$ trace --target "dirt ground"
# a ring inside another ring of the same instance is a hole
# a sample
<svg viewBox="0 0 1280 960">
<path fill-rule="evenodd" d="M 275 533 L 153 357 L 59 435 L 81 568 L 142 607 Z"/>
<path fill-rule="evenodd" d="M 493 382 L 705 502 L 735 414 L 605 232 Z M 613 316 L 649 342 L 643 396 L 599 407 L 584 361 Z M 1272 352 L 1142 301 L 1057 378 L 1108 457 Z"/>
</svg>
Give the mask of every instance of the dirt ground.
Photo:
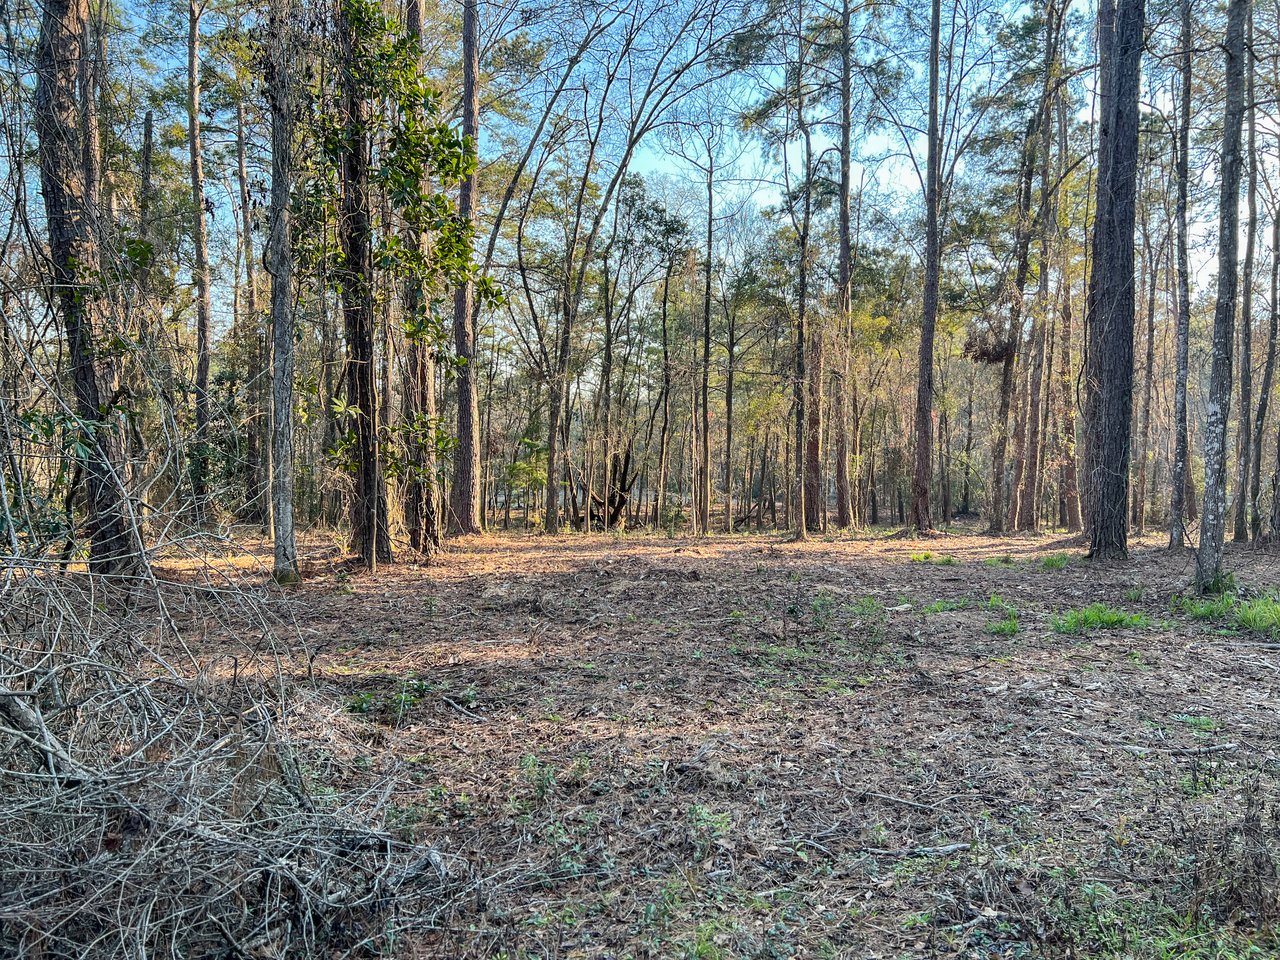
<svg viewBox="0 0 1280 960">
<path fill-rule="evenodd" d="M 1164 552 L 1159 537 L 1140 542 L 1128 563 L 1093 564 L 1074 540 L 946 535 L 915 541 L 866 534 L 792 544 L 779 537 L 739 536 L 695 540 L 643 535 L 479 538 L 455 545 L 431 567 L 396 564 L 371 577 L 335 563 L 321 543 L 307 548 L 305 583 L 284 601 L 311 659 L 304 735 L 313 751 L 307 774 L 318 791 L 390 777 L 389 827 L 434 848 L 476 880 L 439 932 L 407 948 L 414 955 L 445 958 L 1154 957 L 1280 956 L 1271 924 L 1277 915 L 1280 639 L 1239 627 L 1229 614 L 1198 619 L 1173 604 L 1192 578 L 1193 555 Z M 1245 548 L 1228 554 L 1242 596 L 1280 584 L 1280 556 Z M 1112 629 L 1053 619 L 1097 602 L 1131 617 Z"/>
</svg>

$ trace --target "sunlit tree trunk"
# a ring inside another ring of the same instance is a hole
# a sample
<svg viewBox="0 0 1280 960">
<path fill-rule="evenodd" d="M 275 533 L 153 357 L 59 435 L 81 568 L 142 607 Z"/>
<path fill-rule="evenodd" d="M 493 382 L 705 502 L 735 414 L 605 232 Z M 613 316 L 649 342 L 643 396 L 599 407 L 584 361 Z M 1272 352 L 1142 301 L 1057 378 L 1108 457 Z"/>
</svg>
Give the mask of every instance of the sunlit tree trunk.
<svg viewBox="0 0 1280 960">
<path fill-rule="evenodd" d="M 454 342 L 458 362 L 456 374 L 458 429 L 450 498 L 450 526 L 455 532 L 467 534 L 480 532 L 480 470 L 479 405 L 476 363 L 476 320 L 474 306 L 474 286 L 469 280 L 456 288 L 454 309 Z M 464 0 L 462 32 L 463 49 L 462 132 L 475 145 L 478 135 L 479 96 L 478 91 L 478 0 Z M 458 215 L 474 228 L 476 220 L 477 174 L 473 171 L 463 181 L 459 192 Z"/>
<path fill-rule="evenodd" d="M 1225 43 L 1225 102 L 1222 140 L 1218 259 L 1219 270 L 1214 319 L 1210 381 L 1205 432 L 1205 486 L 1200 538 L 1196 566 L 1196 587 L 1202 592 L 1217 590 L 1221 586 L 1226 504 L 1227 442 L 1232 386 L 1234 326 L 1237 306 L 1237 269 L 1239 214 L 1238 206 L 1241 176 L 1241 133 L 1244 113 L 1245 27 L 1250 0 L 1229 0 Z"/>
<path fill-rule="evenodd" d="M 280 583 L 294 582 L 299 576 L 294 523 L 294 380 L 293 255 L 291 241 L 291 197 L 293 178 L 293 107 L 291 93 L 291 9 L 287 3 L 275 2 L 269 11 L 268 92 L 271 115 L 272 166 L 270 222 L 265 262 L 271 277 L 270 327 L 271 331 L 271 445 L 272 451 L 271 496 L 272 500 L 271 521 L 274 544 L 273 576 Z"/>
</svg>

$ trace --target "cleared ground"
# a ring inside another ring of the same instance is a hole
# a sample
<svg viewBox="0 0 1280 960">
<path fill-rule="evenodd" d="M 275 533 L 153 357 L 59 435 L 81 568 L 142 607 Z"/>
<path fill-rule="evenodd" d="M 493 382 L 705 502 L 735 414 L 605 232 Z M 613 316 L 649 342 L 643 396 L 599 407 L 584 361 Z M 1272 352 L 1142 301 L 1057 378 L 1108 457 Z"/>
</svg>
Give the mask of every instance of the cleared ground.
<svg viewBox="0 0 1280 960">
<path fill-rule="evenodd" d="M 945 535 L 922 541 L 867 536 L 794 545 L 776 537 L 736 536 L 701 541 L 630 535 L 475 539 L 458 545 L 430 568 L 396 564 L 370 577 L 335 564 L 313 543 L 303 585 L 286 602 L 313 660 L 301 727 L 314 750 L 307 774 L 318 790 L 392 776 L 391 827 L 432 846 L 480 880 L 437 936 L 410 949 L 423 957 L 781 957 L 1276 956 L 1277 896 L 1280 648 L 1268 632 L 1267 607 L 1177 605 L 1193 571 L 1191 554 L 1170 555 L 1152 538 L 1126 564 L 1091 564 L 1074 541 Z M 1227 556 L 1243 599 L 1280 583 L 1280 557 L 1246 548 Z"/>
</svg>

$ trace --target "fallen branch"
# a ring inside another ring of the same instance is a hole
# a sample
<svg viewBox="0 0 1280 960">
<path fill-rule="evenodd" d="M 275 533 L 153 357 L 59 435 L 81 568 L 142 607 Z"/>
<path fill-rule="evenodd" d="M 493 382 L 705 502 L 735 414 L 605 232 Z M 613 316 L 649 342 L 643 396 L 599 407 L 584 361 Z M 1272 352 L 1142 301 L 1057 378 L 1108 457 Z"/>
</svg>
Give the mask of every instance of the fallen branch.
<svg viewBox="0 0 1280 960">
<path fill-rule="evenodd" d="M 879 856 L 893 857 L 898 858 L 924 856 L 943 856 L 959 852 L 967 851 L 972 847 L 967 841 L 939 846 L 929 847 L 919 847 L 894 850 L 867 847 L 859 848 L 856 852 Z"/>
</svg>

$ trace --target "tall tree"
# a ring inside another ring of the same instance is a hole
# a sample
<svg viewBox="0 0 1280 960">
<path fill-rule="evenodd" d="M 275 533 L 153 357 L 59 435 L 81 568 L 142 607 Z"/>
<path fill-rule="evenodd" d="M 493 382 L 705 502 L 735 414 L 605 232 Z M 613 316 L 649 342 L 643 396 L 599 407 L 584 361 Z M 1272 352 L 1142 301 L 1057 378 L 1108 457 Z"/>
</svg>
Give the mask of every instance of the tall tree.
<svg viewBox="0 0 1280 960">
<path fill-rule="evenodd" d="M 1127 528 L 1133 381 L 1134 321 L 1134 249 L 1138 136 L 1139 70 L 1144 39 L 1143 0 L 1101 0 L 1098 13 L 1100 113 L 1095 221 L 1088 298 L 1088 354 L 1086 368 L 1087 461 L 1088 465 L 1087 527 L 1091 536 L 1090 556 L 1100 560 L 1127 557 Z"/>
<path fill-rule="evenodd" d="M 1272 386 L 1275 374 L 1277 355 L 1277 339 L 1280 329 L 1280 204 L 1274 204 L 1271 212 L 1272 224 L 1271 243 L 1270 302 L 1266 357 L 1254 424 L 1252 470 L 1250 485 L 1251 517 L 1251 537 L 1256 540 L 1262 533 L 1261 498 L 1261 464 L 1265 428 Z"/>
<path fill-rule="evenodd" d="M 103 574 L 128 572 L 141 558 L 136 531 L 129 515 L 121 471 L 121 444 L 111 411 L 114 375 L 96 332 L 101 299 L 99 212 L 90 187 L 92 171 L 85 169 L 98 161 L 86 147 L 86 130 L 96 125 L 96 100 L 86 83 L 87 0 L 47 0 L 43 7 L 36 59 L 35 127 L 38 143 L 41 188 L 47 217 L 52 286 L 67 348 L 75 399 L 76 432 L 85 476 L 90 571 Z"/>
<path fill-rule="evenodd" d="M 481 527 L 480 429 L 476 333 L 475 290 L 472 279 L 468 276 L 455 292 L 454 313 L 454 343 L 456 352 L 457 426 L 457 442 L 450 498 L 450 526 L 456 533 L 477 534 Z M 474 146 L 478 137 L 479 93 L 478 85 L 479 51 L 478 0 L 464 0 L 462 38 L 463 66 L 462 117 L 463 133 Z M 458 208 L 459 215 L 473 230 L 476 222 L 477 174 L 474 165 L 460 185 Z"/>
<path fill-rule="evenodd" d="M 1188 242 L 1189 159 L 1192 85 L 1192 0 L 1180 0 L 1180 85 L 1175 164 L 1176 198 L 1177 303 L 1174 413 L 1174 453 L 1172 466 L 1169 546 L 1170 550 L 1180 550 L 1184 545 L 1189 452 L 1188 433 L 1188 381 L 1190 326 L 1190 276 Z"/>
<path fill-rule="evenodd" d="M 293 158 L 292 41 L 291 4 L 281 0 L 270 5 L 267 43 L 267 93 L 270 107 L 272 161 L 269 230 L 265 260 L 271 279 L 270 321 L 271 337 L 271 520 L 274 543 L 273 577 L 280 583 L 295 582 L 299 576 L 294 520 L 294 394 L 295 342 L 293 273 L 294 263 L 291 232 L 292 216 Z"/>
<path fill-rule="evenodd" d="M 405 516 L 411 547 L 422 555 L 430 556 L 441 545 L 441 533 L 436 446 L 437 414 L 435 344 L 430 325 L 424 322 L 429 309 L 425 285 L 420 277 L 410 276 L 405 283 L 405 308 L 409 331 L 407 380 L 404 390 L 405 419 L 408 423 L 408 476 L 404 484 Z M 406 0 L 406 29 L 415 46 L 414 61 L 424 67 L 424 55 L 426 13 L 425 0 Z M 424 256 L 428 251 L 430 240 L 427 230 L 406 224 L 406 242 Z M 459 296 L 473 301 L 473 293 L 464 293 L 460 286 L 455 293 L 455 324 Z M 424 181 L 419 187 L 425 194 L 429 185 Z M 468 504 L 463 515 L 472 516 Z M 469 277 L 464 285 L 471 288 Z"/>
<path fill-rule="evenodd" d="M 188 77 L 187 116 L 191 195 L 192 237 L 194 252 L 192 274 L 196 289 L 196 337 L 195 428 L 194 447 L 191 459 L 192 487 L 197 519 L 202 523 L 207 518 L 210 453 L 209 438 L 210 403 L 209 388 L 211 361 L 212 314 L 207 220 L 208 204 L 206 199 L 201 122 L 201 91 L 200 30 L 204 7 L 201 0 L 189 0 L 188 13 L 187 71 Z"/>
<path fill-rule="evenodd" d="M 938 312 L 941 259 L 939 220 L 940 193 L 939 189 L 941 140 L 939 129 L 939 110 L 941 7 L 940 0 L 932 0 L 929 51 L 929 77 L 926 178 L 925 189 L 926 222 L 923 309 L 919 354 L 916 406 L 916 436 L 911 508 L 911 526 L 921 533 L 928 533 L 933 527 L 930 506 L 930 491 L 932 476 L 932 437 L 934 344 Z"/>
<path fill-rule="evenodd" d="M 1239 380 L 1240 408 L 1237 431 L 1237 470 L 1233 538 L 1237 542 L 1248 542 L 1250 530 L 1249 514 L 1251 503 L 1249 489 L 1253 448 L 1251 426 L 1253 406 L 1252 362 L 1253 306 L 1253 285 L 1258 223 L 1258 156 L 1256 135 L 1255 75 L 1253 49 L 1253 15 L 1251 5 L 1246 23 L 1245 106 L 1247 115 L 1246 180 L 1247 210 L 1245 250 L 1242 267 L 1239 342 L 1240 349 Z"/>
<path fill-rule="evenodd" d="M 1226 504 L 1227 436 L 1232 390 L 1234 331 L 1238 291 L 1237 262 L 1239 239 L 1239 196 L 1242 170 L 1241 137 L 1245 104 L 1245 28 L 1250 5 L 1249 0 L 1229 0 L 1224 48 L 1225 60 L 1225 99 L 1222 142 L 1218 254 L 1219 273 L 1214 316 L 1212 356 L 1205 434 L 1205 488 L 1195 581 L 1200 592 L 1215 591 L 1221 587 Z"/>
<path fill-rule="evenodd" d="M 365 87 L 368 65 L 366 51 L 375 22 L 367 0 L 340 0 L 338 10 L 338 32 L 340 67 L 340 117 L 343 128 L 339 163 L 340 203 L 339 237 L 342 251 L 340 274 L 347 353 L 345 370 L 348 411 L 354 425 L 356 478 L 352 520 L 358 551 L 368 570 L 392 559 L 385 480 L 380 452 L 378 395 L 375 384 L 375 313 L 370 188 L 370 109 Z"/>
<path fill-rule="evenodd" d="M 852 92 L 853 55 L 852 0 L 842 0 L 840 12 L 839 95 L 839 164 L 838 222 L 837 329 L 843 342 L 839 351 L 840 367 L 835 380 L 835 482 L 837 505 L 837 527 L 846 528 L 853 523 L 853 494 L 850 477 L 850 450 L 849 435 L 851 371 L 852 255 L 851 220 L 852 138 L 853 117 Z"/>
</svg>

